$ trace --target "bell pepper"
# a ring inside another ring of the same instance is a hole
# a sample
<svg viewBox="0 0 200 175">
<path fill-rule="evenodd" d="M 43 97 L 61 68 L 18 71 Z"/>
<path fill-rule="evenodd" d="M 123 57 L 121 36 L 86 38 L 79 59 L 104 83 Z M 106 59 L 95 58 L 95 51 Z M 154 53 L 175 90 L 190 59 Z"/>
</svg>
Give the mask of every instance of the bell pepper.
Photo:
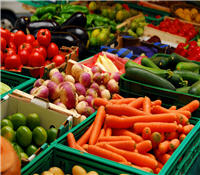
<svg viewBox="0 0 200 175">
<path fill-rule="evenodd" d="M 45 14 L 39 19 L 42 20 L 52 19 L 53 14 L 52 16 L 52 14 L 48 12 L 48 13 Z"/>
<path fill-rule="evenodd" d="M 30 20 L 31 22 L 36 21 L 40 20 L 39 19 L 37 16 L 33 15 L 34 16 L 31 16 Z"/>
<path fill-rule="evenodd" d="M 58 6 L 53 5 L 50 5 L 46 6 L 37 8 L 35 14 L 34 13 L 35 16 L 40 17 L 47 13 L 51 13 L 52 15 L 56 13 L 57 9 L 56 11 L 57 7 Z"/>
</svg>

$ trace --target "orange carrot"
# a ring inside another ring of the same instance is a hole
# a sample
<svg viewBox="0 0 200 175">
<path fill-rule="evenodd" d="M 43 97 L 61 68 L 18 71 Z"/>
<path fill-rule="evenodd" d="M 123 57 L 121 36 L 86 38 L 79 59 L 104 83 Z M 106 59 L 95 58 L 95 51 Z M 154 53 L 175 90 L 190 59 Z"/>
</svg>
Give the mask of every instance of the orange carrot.
<svg viewBox="0 0 200 175">
<path fill-rule="evenodd" d="M 153 132 L 151 135 L 151 139 L 152 143 L 156 143 L 157 144 L 161 142 L 161 134 L 158 132 Z"/>
<path fill-rule="evenodd" d="M 105 106 L 110 102 L 108 100 L 101 98 L 95 98 L 93 102 L 93 103 L 95 107 Z"/>
<path fill-rule="evenodd" d="M 159 150 L 156 148 L 154 150 L 154 154 L 159 161 L 160 159 L 163 154 L 161 154 Z"/>
<path fill-rule="evenodd" d="M 113 99 L 109 101 L 110 103 L 115 104 L 128 104 L 136 100 L 134 99 L 136 98 L 124 98 L 122 99 Z"/>
<path fill-rule="evenodd" d="M 138 98 L 134 101 L 128 104 L 128 106 L 139 109 L 140 108 L 142 107 L 144 99 L 143 97 L 140 97 Z"/>
<path fill-rule="evenodd" d="M 159 174 L 159 173 L 161 170 L 161 168 L 157 167 L 154 172 L 155 174 Z"/>
<path fill-rule="evenodd" d="M 112 99 L 123 99 L 123 97 L 118 94 L 115 93 L 112 95 Z"/>
<path fill-rule="evenodd" d="M 112 129 L 111 128 L 107 128 L 105 134 L 105 136 L 112 136 Z"/>
<path fill-rule="evenodd" d="M 156 158 L 153 154 L 149 153 L 147 153 L 143 154 L 151 158 L 156 160 Z"/>
<path fill-rule="evenodd" d="M 87 143 L 91 134 L 93 126 L 93 122 L 92 124 L 85 133 L 81 136 L 77 142 L 81 147 L 82 145 Z"/>
<path fill-rule="evenodd" d="M 171 110 L 176 110 L 177 107 L 176 106 L 172 106 L 168 109 Z"/>
<path fill-rule="evenodd" d="M 187 135 L 192 129 L 193 129 L 194 125 L 190 124 L 183 127 L 183 133 Z"/>
<path fill-rule="evenodd" d="M 182 124 L 184 126 L 190 121 L 188 119 L 185 115 L 181 114 L 177 114 L 177 120 L 178 124 Z"/>
<path fill-rule="evenodd" d="M 136 146 L 135 141 L 131 140 L 127 140 L 129 141 L 121 141 L 107 142 L 99 142 L 95 145 L 103 148 L 104 148 L 104 144 L 108 144 L 114 147 L 125 150 L 130 151 L 134 151 L 134 150 Z"/>
<path fill-rule="evenodd" d="M 145 96 L 143 103 L 143 111 L 147 113 L 147 114 L 151 114 L 151 102 L 150 98 Z"/>
<path fill-rule="evenodd" d="M 102 148 L 94 145 L 89 145 L 88 148 L 88 153 L 93 154 L 100 157 L 108 159 L 113 161 L 120 162 L 127 162 L 127 160 L 122 156 L 118 154 Z"/>
<path fill-rule="evenodd" d="M 134 131 L 138 132 L 136 133 L 141 133 L 145 127 L 149 127 L 153 133 L 154 132 L 156 131 L 159 132 L 171 132 L 176 131 L 178 127 L 177 124 L 173 123 L 156 122 L 151 122 L 147 123 L 141 122 L 137 122 L 139 123 L 135 123 L 133 127 Z"/>
<path fill-rule="evenodd" d="M 152 168 L 152 169 L 156 168 L 158 164 L 157 161 L 142 154 L 141 154 L 134 152 L 127 151 L 113 147 L 113 146 L 106 144 L 105 145 L 104 144 L 105 148 L 106 149 L 110 151 L 118 154 L 126 158 L 127 160 L 128 161 L 133 163 L 139 166 Z"/>
<path fill-rule="evenodd" d="M 135 165 L 132 164 L 131 166 L 138 169 L 148 172 L 153 173 L 153 170 L 150 168 L 146 167 L 142 167 Z"/>
<path fill-rule="evenodd" d="M 129 136 L 106 136 L 108 137 L 103 137 L 99 138 L 98 142 L 106 142 L 121 141 L 128 141 L 129 139 L 129 141 L 133 139 Z"/>
<path fill-rule="evenodd" d="M 178 128 L 177 131 L 178 133 L 182 133 L 183 131 L 183 126 L 180 124 L 178 124 Z"/>
<path fill-rule="evenodd" d="M 135 108 L 133 108 L 125 104 L 107 104 L 106 107 L 106 112 L 107 114 L 111 114 L 120 116 L 123 115 L 130 116 L 141 115 L 145 115 L 146 113 Z"/>
<path fill-rule="evenodd" d="M 144 153 L 142 154 L 146 153 L 152 149 L 152 144 L 150 140 L 146 140 L 144 141 L 143 141 L 139 143 L 136 145 L 136 149 L 137 149 L 139 153 Z"/>
<path fill-rule="evenodd" d="M 76 143 L 75 149 L 77 149 L 83 152 L 86 152 L 86 150 L 78 144 Z"/>
<path fill-rule="evenodd" d="M 71 133 L 68 133 L 67 138 L 68 146 L 72 148 L 76 149 L 76 141 L 74 136 L 73 133 L 69 132 Z"/>
<path fill-rule="evenodd" d="M 161 141 L 162 143 L 165 139 L 165 133 L 163 132 L 161 132 Z"/>
<path fill-rule="evenodd" d="M 160 156 L 161 162 L 164 164 L 168 161 L 171 156 L 170 154 L 164 154 Z"/>
<path fill-rule="evenodd" d="M 159 143 L 158 148 L 158 149 L 160 152 L 162 154 L 166 153 L 169 149 L 169 141 L 166 140 L 166 141 Z"/>
<path fill-rule="evenodd" d="M 152 106 L 157 106 L 155 105 L 161 106 L 162 102 L 161 100 L 156 100 L 151 103 Z"/>
<path fill-rule="evenodd" d="M 87 151 L 88 149 L 89 144 L 88 146 L 88 144 L 84 144 L 83 146 L 82 144 L 82 148 Z"/>
<path fill-rule="evenodd" d="M 184 111 L 184 110 L 188 111 L 193 112 L 197 109 L 199 108 L 199 101 L 197 100 L 193 100 L 193 101 L 179 109 L 177 110 L 180 111 Z"/>
<path fill-rule="evenodd" d="M 176 114 L 170 113 L 166 114 L 160 114 L 148 115 L 138 116 L 122 118 L 112 115 L 106 115 L 106 119 L 105 124 L 106 122 L 107 127 L 116 128 L 128 128 L 132 127 L 133 124 L 137 122 L 166 122 L 170 123 L 174 122 L 177 118 Z"/>
<path fill-rule="evenodd" d="M 124 129 L 113 129 L 113 135 L 120 136 L 129 136 L 137 143 L 138 143 L 144 140 L 143 139 L 141 136 L 140 136 L 128 130 Z"/>
<path fill-rule="evenodd" d="M 118 162 L 125 165 L 131 166 L 133 164 L 130 162 Z"/>
<path fill-rule="evenodd" d="M 105 110 L 104 106 L 100 106 L 98 109 L 97 114 L 94 121 L 94 125 L 93 125 L 91 134 L 89 140 L 89 145 L 94 145 L 96 143 L 100 133 L 101 129 L 101 128 L 103 125 L 105 117 Z"/>
<path fill-rule="evenodd" d="M 100 137 L 104 137 L 105 135 L 105 129 L 103 127 L 100 132 L 98 140 Z"/>
<path fill-rule="evenodd" d="M 181 134 L 179 137 L 180 142 L 181 142 L 185 139 L 186 135 L 185 134 Z"/>
<path fill-rule="evenodd" d="M 167 140 L 171 140 L 177 138 L 178 137 L 178 133 L 175 131 L 173 132 L 167 132 L 166 131 L 165 136 Z"/>
<path fill-rule="evenodd" d="M 158 168 L 162 169 L 163 168 L 163 164 L 162 163 L 158 161 Z"/>
<path fill-rule="evenodd" d="M 145 127 L 142 132 L 142 135 L 143 139 L 150 139 L 151 133 L 151 129 L 149 127 Z"/>
<path fill-rule="evenodd" d="M 174 150 L 180 145 L 180 141 L 177 139 L 172 139 L 169 144 L 169 150 Z"/>
</svg>

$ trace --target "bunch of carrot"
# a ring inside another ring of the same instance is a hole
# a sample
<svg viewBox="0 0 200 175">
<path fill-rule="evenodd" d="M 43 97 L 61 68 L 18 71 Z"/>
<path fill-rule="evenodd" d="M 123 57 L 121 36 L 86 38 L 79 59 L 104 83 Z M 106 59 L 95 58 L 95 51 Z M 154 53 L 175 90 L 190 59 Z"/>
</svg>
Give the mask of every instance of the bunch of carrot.
<svg viewBox="0 0 200 175">
<path fill-rule="evenodd" d="M 98 107 L 97 114 L 93 123 L 81 137 L 76 141 L 73 134 L 69 133 L 67 136 L 68 145 L 73 148 L 111 160 L 149 172 L 153 172 L 158 174 L 164 165 L 186 136 L 192 129 L 195 125 L 189 124 L 189 118 L 191 117 L 191 113 L 199 107 L 199 101 L 196 99 L 178 110 L 176 106 L 172 106 L 168 109 L 161 106 L 162 102 L 161 100 L 151 101 L 149 97 L 129 98 L 124 98 L 115 93 L 110 101 L 100 98 L 96 98 L 94 101 L 94 105 Z"/>
</svg>

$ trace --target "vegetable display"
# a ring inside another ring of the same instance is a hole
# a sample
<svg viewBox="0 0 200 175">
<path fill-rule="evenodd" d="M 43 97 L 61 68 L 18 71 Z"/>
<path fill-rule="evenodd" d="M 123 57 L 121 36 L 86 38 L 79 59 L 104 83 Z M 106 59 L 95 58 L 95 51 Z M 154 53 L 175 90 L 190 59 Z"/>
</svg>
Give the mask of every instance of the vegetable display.
<svg viewBox="0 0 200 175">
<path fill-rule="evenodd" d="M 141 170 L 158 174 L 164 165 L 168 160 L 194 126 L 195 125 L 189 124 L 189 118 L 191 117 L 191 113 L 198 109 L 199 105 L 199 101 L 195 100 L 184 106 L 178 109 L 174 106 L 168 109 L 161 106 L 163 102 L 159 100 L 153 101 L 148 97 L 130 98 L 124 98 L 114 93 L 113 99 L 109 100 L 98 98 L 94 99 L 94 104 L 98 109 L 94 121 L 84 134 L 76 141 L 74 137 L 73 133 L 68 133 L 67 138 L 68 146 L 78 150 L 98 156 L 130 166 L 141 169 Z M 183 114 L 188 112 L 188 115 Z"/>
</svg>

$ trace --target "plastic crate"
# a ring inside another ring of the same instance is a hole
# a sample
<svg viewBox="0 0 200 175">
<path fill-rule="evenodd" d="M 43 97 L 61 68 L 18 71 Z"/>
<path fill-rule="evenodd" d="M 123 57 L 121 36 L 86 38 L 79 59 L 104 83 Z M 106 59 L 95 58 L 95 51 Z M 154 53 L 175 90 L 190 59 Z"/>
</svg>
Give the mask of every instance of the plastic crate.
<svg viewBox="0 0 200 175">
<path fill-rule="evenodd" d="M 0 71 L 1 77 L 1 82 L 2 82 L 6 84 L 11 87 L 11 90 L 1 95 L 0 94 L 0 99 L 1 99 L 5 96 L 10 93 L 12 93 L 13 90 L 18 89 L 26 92 L 30 90 L 32 87 L 36 79 L 34 78 L 33 78 L 26 76 L 10 72 L 2 70 Z"/>
</svg>

